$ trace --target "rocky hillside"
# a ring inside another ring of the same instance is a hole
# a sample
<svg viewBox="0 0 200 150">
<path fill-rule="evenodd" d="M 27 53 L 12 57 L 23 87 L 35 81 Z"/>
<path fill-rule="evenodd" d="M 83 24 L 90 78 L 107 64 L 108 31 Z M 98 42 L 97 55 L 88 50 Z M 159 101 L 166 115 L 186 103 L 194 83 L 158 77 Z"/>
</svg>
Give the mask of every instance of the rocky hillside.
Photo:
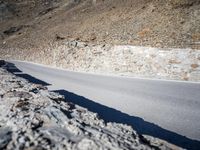
<svg viewBox="0 0 200 150">
<path fill-rule="evenodd" d="M 0 69 L 0 111 L 1 109 L 0 118 L 0 149 L 15 149 L 17 150 L 30 149 L 34 150 L 39 149 L 53 149 L 57 150 L 68 149 L 82 150 L 99 149 L 121 149 L 125 150 L 138 149 L 181 149 L 164 141 L 151 137 L 143 135 L 138 135 L 130 126 L 114 123 L 106 123 L 102 120 L 98 118 L 97 114 L 90 112 L 86 109 L 69 102 L 61 95 L 48 91 L 47 88 L 40 85 L 33 84 L 8 72 L 1 68 Z"/>
<path fill-rule="evenodd" d="M 0 58 L 5 59 L 17 59 L 31 61 L 66 68 L 71 70 L 95 72 L 115 73 L 124 75 L 161 78 L 168 79 L 173 79 L 199 81 L 199 76 L 200 57 L 199 53 L 200 45 L 200 0 L 30 0 L 0 0 Z M 68 46 L 69 41 L 75 41 L 79 43 L 86 43 L 86 46 L 78 47 Z M 142 48 L 128 48 L 123 46 L 117 49 L 109 47 L 114 47 L 118 45 L 146 46 Z M 152 51 L 150 47 L 155 47 L 159 48 Z M 171 48 L 186 48 L 185 50 L 179 49 L 168 49 Z"/>
<path fill-rule="evenodd" d="M 200 0 L 125 0 L 70 0 L 30 0 L 2 0 L 0 3 L 0 14 L 1 20 L 0 25 L 1 41 L 2 47 L 19 47 L 25 49 L 42 47 L 63 38 L 72 38 L 79 39 L 83 41 L 108 43 L 119 44 L 128 44 L 157 47 L 188 47 L 199 48 L 200 32 Z"/>
</svg>

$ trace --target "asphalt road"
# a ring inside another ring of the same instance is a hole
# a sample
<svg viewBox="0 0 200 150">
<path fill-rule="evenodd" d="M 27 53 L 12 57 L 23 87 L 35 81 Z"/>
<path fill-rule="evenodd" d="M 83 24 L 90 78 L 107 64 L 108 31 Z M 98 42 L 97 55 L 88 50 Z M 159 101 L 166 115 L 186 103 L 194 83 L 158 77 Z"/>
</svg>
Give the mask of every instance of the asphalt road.
<svg viewBox="0 0 200 150">
<path fill-rule="evenodd" d="M 24 72 L 33 76 L 52 85 L 48 87 L 51 90 L 57 90 L 62 89 L 74 93 L 78 95 L 83 96 L 102 105 L 110 107 L 132 116 L 136 116 L 142 118 L 146 121 L 151 122 L 158 125 L 163 128 L 176 133 L 187 137 L 193 139 L 200 140 L 200 83 L 195 83 L 175 81 L 171 81 L 155 80 L 131 78 L 112 76 L 97 75 L 85 73 L 81 73 L 73 72 L 65 70 L 61 70 L 31 63 L 25 62 L 13 61 L 9 61 L 15 64 L 17 68 L 18 68 Z M 81 103 L 85 103 L 84 101 Z"/>
</svg>

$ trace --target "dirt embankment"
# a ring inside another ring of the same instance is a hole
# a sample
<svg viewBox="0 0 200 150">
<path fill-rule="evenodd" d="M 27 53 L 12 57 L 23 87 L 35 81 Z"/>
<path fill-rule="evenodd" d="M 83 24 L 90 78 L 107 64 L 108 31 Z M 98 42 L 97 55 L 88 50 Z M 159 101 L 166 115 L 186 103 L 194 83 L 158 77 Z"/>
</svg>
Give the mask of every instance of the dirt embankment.
<svg viewBox="0 0 200 150">
<path fill-rule="evenodd" d="M 102 74 L 119 75 L 133 77 L 151 78 L 162 79 L 174 80 L 195 81 L 200 81 L 200 51 L 192 49 L 167 49 L 144 47 L 139 47 L 127 45 L 116 45 L 114 46 L 110 44 L 93 44 L 86 42 L 82 42 L 75 40 L 62 40 L 60 43 L 53 46 L 45 49 L 41 49 L 39 52 L 30 50 L 31 51 L 10 48 L 5 51 L 0 51 L 0 59 L 2 55 L 2 59 L 9 59 L 24 60 L 52 66 L 60 68 L 67 68 L 68 70 L 75 71 L 88 72 Z"/>
</svg>

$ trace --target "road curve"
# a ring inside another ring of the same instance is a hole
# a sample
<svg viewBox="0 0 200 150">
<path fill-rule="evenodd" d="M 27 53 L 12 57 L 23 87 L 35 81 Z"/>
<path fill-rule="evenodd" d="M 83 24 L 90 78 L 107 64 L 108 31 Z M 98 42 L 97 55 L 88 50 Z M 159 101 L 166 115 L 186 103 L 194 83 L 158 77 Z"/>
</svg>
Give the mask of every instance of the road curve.
<svg viewBox="0 0 200 150">
<path fill-rule="evenodd" d="M 163 128 L 174 132 L 187 137 L 193 139 L 200 141 L 200 83 L 193 83 L 187 82 L 154 80 L 131 78 L 112 76 L 107 76 L 73 72 L 65 70 L 61 70 L 31 63 L 18 61 L 9 61 L 15 64 L 17 68 L 18 68 L 22 71 L 50 84 L 52 85 L 48 87 L 51 90 L 56 90 L 61 89 L 78 94 L 98 103 L 115 109 L 125 113 L 131 116 L 137 116 L 144 119 L 146 121 L 148 121 L 158 125 Z"/>
</svg>

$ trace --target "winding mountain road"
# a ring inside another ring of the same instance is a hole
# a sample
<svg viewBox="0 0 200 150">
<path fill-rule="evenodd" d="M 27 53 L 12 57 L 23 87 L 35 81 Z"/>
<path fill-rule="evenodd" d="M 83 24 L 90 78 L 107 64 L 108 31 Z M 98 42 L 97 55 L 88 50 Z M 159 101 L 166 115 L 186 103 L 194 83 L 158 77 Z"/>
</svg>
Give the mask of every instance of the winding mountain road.
<svg viewBox="0 0 200 150">
<path fill-rule="evenodd" d="M 146 121 L 151 122 L 158 125 L 163 128 L 187 137 L 193 139 L 200 141 L 200 83 L 173 81 L 142 79 L 111 76 L 97 75 L 85 73 L 81 73 L 64 70 L 57 69 L 41 65 L 26 62 L 16 61 L 9 61 L 22 71 L 36 78 L 51 84 L 51 85 L 47 87 L 51 90 L 55 90 L 62 89 L 76 94 L 84 97 L 102 105 L 118 110 L 131 116 L 136 116 L 142 118 Z M 81 103 L 85 103 L 84 101 Z"/>
</svg>

